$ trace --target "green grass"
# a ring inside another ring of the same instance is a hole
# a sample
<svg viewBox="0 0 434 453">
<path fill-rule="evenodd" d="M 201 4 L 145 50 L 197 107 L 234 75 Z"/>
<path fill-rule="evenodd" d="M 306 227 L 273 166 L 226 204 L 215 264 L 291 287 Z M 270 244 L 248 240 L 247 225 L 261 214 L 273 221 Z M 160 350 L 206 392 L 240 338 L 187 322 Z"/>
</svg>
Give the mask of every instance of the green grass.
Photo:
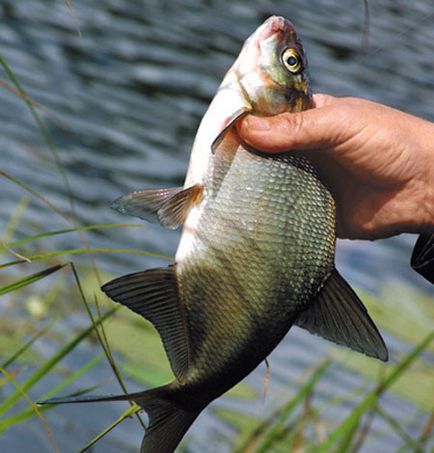
<svg viewBox="0 0 434 453">
<path fill-rule="evenodd" d="M 44 416 L 53 406 L 37 407 L 30 395 L 42 400 L 61 394 L 81 394 L 92 391 L 113 374 L 123 392 L 128 392 L 122 376 L 127 376 L 143 386 L 156 386 L 169 381 L 172 377 L 159 337 L 148 322 L 108 301 L 99 290 L 101 276 L 94 259 L 94 254 L 132 253 L 170 259 L 169 257 L 145 251 L 91 247 L 85 235 L 87 231 L 111 228 L 134 228 L 139 226 L 127 224 L 78 225 L 75 219 L 75 200 L 66 173 L 45 126 L 37 113 L 38 104 L 29 99 L 12 70 L 0 55 L 0 63 L 15 90 L 27 105 L 61 175 L 70 201 L 70 211 L 65 213 L 37 190 L 14 176 L 0 170 L 0 175 L 16 186 L 17 191 L 26 193 L 11 216 L 0 241 L 1 270 L 0 283 L 1 308 L 0 329 L 0 387 L 6 396 L 0 403 L 0 435 L 5 435 L 17 425 L 39 420 L 54 450 L 58 450 L 55 437 Z M 411 303 L 417 298 L 418 313 L 407 309 L 404 304 L 399 316 L 393 316 L 397 296 L 396 289 L 386 288 L 381 296 L 363 295 L 374 318 L 379 319 L 381 326 L 414 346 L 410 352 L 399 357 L 397 362 L 384 365 L 343 349 L 333 348 L 331 356 L 307 375 L 303 374 L 296 388 L 289 390 L 284 402 L 269 415 L 258 416 L 219 407 L 214 414 L 234 428 L 233 450 L 237 452 L 283 452 L 292 451 L 336 452 L 357 451 L 371 435 L 373 419 L 380 417 L 402 441 L 402 451 L 425 451 L 434 428 L 433 401 L 425 396 L 434 394 L 433 379 L 433 365 L 423 357 L 423 352 L 434 352 L 432 324 L 426 320 L 433 315 L 432 300 L 401 288 L 398 295 Z M 315 395 L 330 369 L 337 364 L 351 369 L 368 379 L 361 398 L 342 389 L 342 394 L 331 396 L 326 405 L 316 403 Z M 60 217 L 65 223 L 65 229 L 41 231 L 16 240 L 14 236 L 30 199 L 47 206 L 54 217 Z M 410 435 L 395 416 L 386 412 L 382 405 L 382 398 L 388 392 L 410 401 L 428 416 L 428 422 Z M 100 351 L 90 360 L 68 375 L 63 372 L 62 363 L 83 341 L 97 341 Z M 145 427 L 134 403 L 92 439 L 76 447 L 82 452 L 100 441 L 105 435 L 132 416 L 137 417 L 137 430 Z M 52 327 L 54 323 L 63 323 L 71 311 L 89 317 L 89 326 L 62 337 Z M 100 378 L 91 389 L 80 387 L 80 379 L 102 361 L 107 361 L 108 375 Z M 80 248 L 60 250 L 50 248 L 52 238 L 61 235 L 78 235 L 82 244 Z M 342 400 L 351 401 L 354 407 L 348 415 L 339 420 L 330 421 L 324 414 L 329 406 L 339 406 Z M 246 383 L 240 383 L 228 395 L 241 401 L 261 399 L 260 394 Z M 54 374 L 58 384 L 44 395 L 37 394 L 37 384 Z M 56 352 L 49 356 L 42 356 L 37 346 L 43 339 L 58 345 Z M 71 260 L 78 254 L 89 256 L 89 262 L 78 269 Z M 22 371 L 25 364 L 31 370 L 25 377 Z M 115 361 L 113 351 L 122 359 Z"/>
</svg>

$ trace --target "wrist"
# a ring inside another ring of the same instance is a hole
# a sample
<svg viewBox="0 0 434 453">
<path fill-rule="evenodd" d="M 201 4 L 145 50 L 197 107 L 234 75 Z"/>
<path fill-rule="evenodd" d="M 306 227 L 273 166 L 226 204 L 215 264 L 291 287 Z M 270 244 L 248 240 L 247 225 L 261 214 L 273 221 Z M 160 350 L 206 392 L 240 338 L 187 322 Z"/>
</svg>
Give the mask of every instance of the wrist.
<svg viewBox="0 0 434 453">
<path fill-rule="evenodd" d="M 396 132 L 394 148 L 397 152 L 390 161 L 389 165 L 397 164 L 399 178 L 402 182 L 398 184 L 395 191 L 386 194 L 381 203 L 388 205 L 387 216 L 381 216 L 384 221 L 386 217 L 392 233 L 420 233 L 434 231 L 434 123 L 406 114 L 403 118 L 401 112 L 400 117 L 406 120 L 399 123 L 402 127 Z"/>
<path fill-rule="evenodd" d="M 427 169 L 427 174 L 425 196 L 424 202 L 425 208 L 425 224 L 423 230 L 427 230 L 430 231 L 434 230 L 434 142 L 432 146 L 433 147 L 430 151 L 428 162 L 430 164 Z"/>
<path fill-rule="evenodd" d="M 434 123 L 424 121 L 424 132 L 421 136 L 421 152 L 423 173 L 421 178 L 422 184 L 421 189 L 422 193 L 421 212 L 421 219 L 420 232 L 434 230 Z"/>
</svg>

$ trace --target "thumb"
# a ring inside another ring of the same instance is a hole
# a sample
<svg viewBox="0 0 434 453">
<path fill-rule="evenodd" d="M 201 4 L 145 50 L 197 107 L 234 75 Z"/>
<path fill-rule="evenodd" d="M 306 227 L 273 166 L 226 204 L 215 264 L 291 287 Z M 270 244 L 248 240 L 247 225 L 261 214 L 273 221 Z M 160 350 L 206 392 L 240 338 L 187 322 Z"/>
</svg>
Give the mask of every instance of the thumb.
<svg viewBox="0 0 434 453">
<path fill-rule="evenodd" d="M 339 125 L 347 115 L 333 106 L 325 105 L 325 106 L 301 112 L 291 113 L 285 113 L 271 117 L 256 117 L 252 115 L 248 115 L 237 124 L 238 131 L 240 138 L 255 148 L 268 152 L 281 152 L 295 149 L 299 150 L 307 149 L 327 148 L 342 142 L 339 131 Z"/>
</svg>

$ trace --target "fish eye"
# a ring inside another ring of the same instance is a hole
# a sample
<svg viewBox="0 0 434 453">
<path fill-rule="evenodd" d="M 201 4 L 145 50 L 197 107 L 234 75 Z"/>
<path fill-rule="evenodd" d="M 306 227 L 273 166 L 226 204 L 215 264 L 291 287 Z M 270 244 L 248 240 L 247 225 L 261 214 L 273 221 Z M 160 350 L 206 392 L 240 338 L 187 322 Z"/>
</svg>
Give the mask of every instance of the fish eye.
<svg viewBox="0 0 434 453">
<path fill-rule="evenodd" d="M 292 48 L 287 48 L 289 49 L 284 50 L 281 57 L 283 63 L 287 70 L 294 74 L 295 74 L 299 73 L 302 69 L 302 62 L 301 58 L 299 54 L 296 50 Z"/>
</svg>

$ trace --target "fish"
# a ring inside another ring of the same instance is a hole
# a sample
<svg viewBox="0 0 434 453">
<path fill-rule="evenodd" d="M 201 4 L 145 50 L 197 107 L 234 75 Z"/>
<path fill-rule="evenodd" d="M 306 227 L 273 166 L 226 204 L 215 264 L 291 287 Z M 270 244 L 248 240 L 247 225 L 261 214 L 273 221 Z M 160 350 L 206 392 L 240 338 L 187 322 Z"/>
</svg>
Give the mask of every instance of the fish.
<svg viewBox="0 0 434 453">
<path fill-rule="evenodd" d="M 159 387 L 127 395 L 91 396 L 76 398 L 54 398 L 44 403 L 58 403 L 133 400 L 147 412 L 149 421 L 140 451 L 166 453 L 174 451 L 191 425 L 208 404 L 237 384 L 267 358 L 294 325 L 334 342 L 383 361 L 388 359 L 387 349 L 379 332 L 359 298 L 335 268 L 336 212 L 334 199 L 309 158 L 297 152 L 269 156 L 241 141 L 236 130 L 236 122 L 246 115 L 270 116 L 285 112 L 297 112 L 313 107 L 308 65 L 301 41 L 292 23 L 286 18 L 272 15 L 245 42 L 237 59 L 227 73 L 200 124 L 194 142 L 184 186 L 176 188 L 144 189 L 122 196 L 112 204 L 120 213 L 159 223 L 168 229 L 183 228 L 174 261 L 169 267 L 145 270 L 119 277 L 102 286 L 102 291 L 114 300 L 151 322 L 160 335 L 174 376 L 174 381 Z"/>
</svg>

